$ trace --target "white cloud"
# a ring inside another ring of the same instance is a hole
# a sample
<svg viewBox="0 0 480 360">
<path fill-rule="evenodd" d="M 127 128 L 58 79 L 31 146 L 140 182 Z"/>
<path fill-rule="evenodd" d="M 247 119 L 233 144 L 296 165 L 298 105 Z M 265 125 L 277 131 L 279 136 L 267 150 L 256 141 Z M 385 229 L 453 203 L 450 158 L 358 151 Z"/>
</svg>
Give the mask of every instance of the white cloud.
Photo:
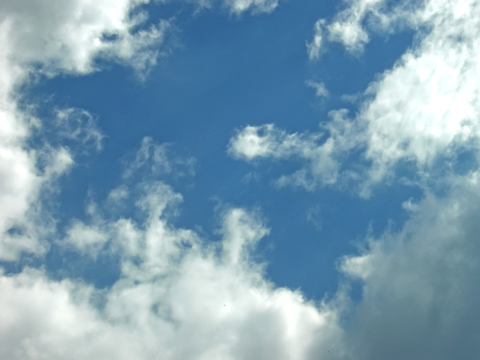
<svg viewBox="0 0 480 360">
<path fill-rule="evenodd" d="M 221 3 L 223 7 L 229 10 L 230 14 L 234 14 L 238 16 L 246 12 L 250 12 L 252 14 L 270 13 L 274 11 L 279 4 L 280 0 L 211 0 L 187 0 L 188 2 L 192 2 L 198 6 L 197 12 L 204 9 L 211 9 L 217 3 Z"/>
<path fill-rule="evenodd" d="M 132 16 L 132 10 L 137 6 L 148 2 L 148 0 L 102 0 L 93 2 L 84 0 L 66 1 L 51 0 L 47 1 L 21 0 L 21 1 L 3 1 L 0 11 L 4 31 L 7 39 L 3 45 L 7 51 L 3 54 L 8 60 L 22 67 L 38 66 L 41 72 L 51 75 L 61 72 L 74 73 L 87 73 L 95 70 L 94 60 L 99 56 L 116 61 L 125 62 L 140 70 L 155 62 L 158 51 L 154 46 L 162 42 L 168 23 L 163 22 L 146 30 L 134 30 L 146 21 L 146 14 L 141 12 Z"/>
<path fill-rule="evenodd" d="M 290 159 L 299 159 L 304 163 L 303 167 L 293 174 L 281 176 L 276 183 L 280 186 L 292 185 L 299 186 L 311 191 L 320 185 L 333 184 L 337 182 L 341 166 L 340 160 L 344 153 L 358 145 L 357 131 L 356 124 L 349 121 L 346 117 L 346 111 L 337 111 L 329 113 L 332 121 L 323 126 L 324 132 L 297 134 L 288 134 L 284 131 L 278 129 L 272 124 L 264 125 L 259 127 L 247 126 L 231 138 L 228 148 L 228 152 L 233 158 L 249 161 L 259 158 Z M 328 139 L 327 134 L 331 135 Z"/>
<path fill-rule="evenodd" d="M 0 201 L 2 205 L 0 212 L 0 259 L 15 260 L 23 251 L 40 254 L 48 248 L 41 240 L 42 235 L 51 231 L 54 221 L 49 219 L 47 229 L 42 222 L 48 216 L 41 201 L 56 191 L 53 182 L 73 165 L 73 150 L 59 143 L 54 147 L 48 143 L 36 148 L 27 147 L 27 141 L 35 134 L 44 131 L 40 120 L 29 110 L 20 110 L 16 105 L 22 94 L 17 92 L 20 87 L 40 73 L 49 76 L 61 73 L 82 74 L 96 70 L 95 60 L 100 57 L 130 65 L 141 73 L 154 63 L 159 51 L 157 46 L 162 40 L 169 23 L 163 22 L 147 30 L 140 29 L 147 16 L 142 12 L 132 15 L 132 10 L 146 1 L 62 1 L 52 0 L 46 1 L 23 0 L 19 1 L 3 1 L 0 7 L 0 46 L 2 50 L 0 57 L 0 116 L 2 123 L 0 130 Z M 96 128 L 94 119 L 88 112 L 77 109 L 62 109 L 57 112 L 55 128 L 56 136 L 71 140 L 82 145 L 81 153 L 91 147 L 100 151 L 103 134 Z"/>
<path fill-rule="evenodd" d="M 415 160 L 421 170 L 427 170 L 437 155 L 456 151 L 456 147 L 466 145 L 468 148 L 471 140 L 477 141 L 479 136 L 478 120 L 480 116 L 479 89 L 478 84 L 474 79 L 480 75 L 480 68 L 476 59 L 480 56 L 480 18 L 476 15 L 479 11 L 477 2 L 469 2 L 469 6 L 465 7 L 465 3 L 455 3 L 436 1 L 431 1 L 420 14 L 426 22 L 434 24 L 432 31 L 425 36 L 418 47 L 406 53 L 391 71 L 386 71 L 378 81 L 371 84 L 366 93 L 374 95 L 374 100 L 369 103 L 360 116 L 360 120 L 367 124 L 368 146 L 366 156 L 374 162 L 377 174 L 372 174 L 373 179 L 381 179 L 391 165 L 401 159 Z"/>
<path fill-rule="evenodd" d="M 254 13 L 269 13 L 275 10 L 276 7 L 278 6 L 279 0 L 224 0 L 225 6 L 229 7 L 232 13 L 239 14 L 244 12 L 250 10 Z"/>
<path fill-rule="evenodd" d="M 247 126 L 242 130 L 237 132 L 236 136 L 231 139 L 229 145 L 228 150 L 229 154 L 236 158 L 250 160 L 256 157 L 268 157 L 281 158 L 286 157 L 309 150 L 308 148 L 313 146 L 320 135 L 316 134 L 311 136 L 307 134 L 298 134 L 296 133 L 288 135 L 285 131 L 279 130 L 272 124 L 268 124 L 260 126 Z"/>
<path fill-rule="evenodd" d="M 325 84 L 323 82 L 319 82 L 321 83 L 311 80 L 307 80 L 305 84 L 310 87 L 314 89 L 317 97 L 327 97 L 329 96 L 329 92 L 326 88 Z"/>
<path fill-rule="evenodd" d="M 335 15 L 333 19 L 327 22 L 325 18 L 317 21 L 314 27 L 314 33 L 313 40 L 307 44 L 307 48 L 310 60 L 318 60 L 328 42 L 334 42 L 341 43 L 350 54 L 357 54 L 363 52 L 365 46 L 370 40 L 368 32 L 371 31 L 384 34 L 389 34 L 401 29 L 408 27 L 416 27 L 423 21 L 420 15 L 414 11 L 428 1 L 414 2 L 416 1 L 407 1 L 397 2 L 386 0 L 350 0 L 345 2 L 347 7 Z"/>
<path fill-rule="evenodd" d="M 325 23 L 325 19 L 320 19 L 315 23 L 313 40 L 309 43 L 306 44 L 310 61 L 311 60 L 315 60 L 319 59 L 321 54 L 323 51 L 323 44 L 325 40 L 324 37 L 325 37 L 323 28 Z"/>
<path fill-rule="evenodd" d="M 230 153 L 238 158 L 251 159 L 258 157 L 287 158 L 291 156 L 298 156 L 300 148 L 309 150 L 299 157 L 309 159 L 293 180 L 289 176 L 287 183 L 301 184 L 308 189 L 320 185 L 350 178 L 364 181 L 359 190 L 363 196 L 369 196 L 372 186 L 392 176 L 398 163 L 409 161 L 415 165 L 422 180 L 427 179 L 439 157 L 446 157 L 453 164 L 459 151 L 472 151 L 477 154 L 480 134 L 478 122 L 480 118 L 479 84 L 476 80 L 480 75 L 478 59 L 480 55 L 480 30 L 479 4 L 474 1 L 455 2 L 439 0 L 431 0 L 419 7 L 409 7 L 405 5 L 400 13 L 407 18 L 414 18 L 416 26 L 423 26 L 424 30 L 417 35 L 417 45 L 405 53 L 396 63 L 393 68 L 380 75 L 376 81 L 371 83 L 364 93 L 365 99 L 357 115 L 351 119 L 347 119 L 345 110 L 330 113 L 333 120 L 326 126 L 330 131 L 337 129 L 323 142 L 306 140 L 296 134 L 289 135 L 270 125 L 265 135 L 258 135 L 258 128 L 247 127 L 230 142 Z M 355 168 L 348 168 L 348 164 L 342 164 L 346 170 L 338 176 L 339 165 L 333 162 L 348 155 L 352 149 L 362 152 L 361 164 L 355 164 Z M 286 147 L 284 139 L 295 138 L 295 146 Z M 365 2 L 362 9 L 379 5 L 379 2 Z M 354 3 L 348 13 L 357 14 L 356 6 L 360 6 L 358 1 Z M 320 153 L 318 159 L 307 154 Z M 314 176 L 319 173 L 332 175 Z M 313 176 L 311 182 L 305 179 Z"/>
<path fill-rule="evenodd" d="M 480 292 L 475 285 L 480 275 L 478 234 L 479 172 L 454 179 L 455 190 L 440 200 L 431 195 L 418 204 L 405 204 L 413 216 L 400 233 L 390 233 L 369 242 L 369 248 L 357 256 L 346 256 L 339 266 L 344 275 L 363 282 L 363 299 L 352 309 L 341 291 L 335 300 L 318 304 L 305 300 L 299 291 L 277 288 L 264 277 L 262 264 L 255 263 L 250 255 L 256 245 L 269 231 L 258 214 L 237 208 L 227 209 L 221 220 L 221 241 L 210 243 L 191 230 L 174 227 L 168 219 L 183 198 L 163 182 L 146 180 L 133 191 L 124 184 L 112 191 L 107 202 L 135 201 L 139 218 L 118 215 L 108 218 L 91 202 L 88 222 L 73 221 L 63 240 L 83 254 L 98 258 L 105 251 L 118 258 L 121 276 L 111 287 L 101 290 L 77 280 L 54 281 L 39 270 L 25 269 L 19 274 L 0 275 L 0 358 L 15 359 L 173 359 L 357 359 L 471 359 L 479 353 L 480 320 L 477 314 Z M 245 127 L 230 141 L 229 154 L 250 161 L 257 158 L 300 159 L 306 165 L 298 172 L 281 178 L 277 183 L 301 185 L 307 188 L 338 182 L 344 165 L 341 159 L 353 149 L 366 148 L 365 157 L 373 163 L 370 179 L 380 182 L 400 159 L 414 159 L 424 173 L 437 154 L 454 150 L 457 145 L 467 146 L 478 137 L 477 123 L 478 33 L 477 9 L 462 3 L 433 1 L 420 13 L 434 29 L 421 40 L 419 46 L 368 89 L 372 98 L 353 121 L 348 119 L 345 111 L 331 112 L 331 120 L 320 133 L 289 134 L 270 125 Z M 49 2 L 51 9 L 33 1 L 5 2 L 1 22 L 0 40 L 4 50 L 0 58 L 0 204 L 0 259 L 16 260 L 22 251 L 40 253 L 48 248 L 41 237 L 55 225 L 44 221 L 41 198 L 55 191 L 55 180 L 73 166 L 73 154 L 64 146 L 29 149 L 25 141 L 40 124 L 32 115 L 17 110 L 14 91 L 34 65 L 50 75 L 60 72 L 82 73 L 94 70 L 95 56 L 114 56 L 141 69 L 144 59 L 134 54 L 156 54 L 143 49 L 160 40 L 155 31 L 131 34 L 127 2 Z M 89 114 L 79 110 L 65 110 L 66 137 L 100 149 L 102 137 Z M 175 166 L 164 147 L 146 138 L 136 156 L 131 172 L 146 168 L 153 173 L 170 173 Z M 96 36 L 111 28 L 119 30 L 118 39 L 99 46 Z M 341 41 L 354 44 L 358 41 L 344 29 L 339 32 Z M 30 23 L 40 28 L 32 35 Z M 79 30 L 62 25 L 75 23 Z M 255 8 L 248 1 L 242 9 Z M 15 51 L 22 54 L 14 64 Z M 71 127 L 79 118 L 81 127 Z M 38 50 L 44 39 L 45 52 Z M 350 310 L 349 319 L 341 317 Z"/>
<path fill-rule="evenodd" d="M 137 205 L 147 212 L 143 224 L 126 217 L 104 223 L 104 228 L 120 260 L 121 276 L 113 286 L 103 290 L 97 290 L 88 285 L 70 280 L 50 281 L 41 271 L 25 269 L 20 275 L 0 275 L 0 289 L 3 295 L 0 299 L 0 356 L 10 359 L 34 359 L 42 356 L 53 359 L 122 358 L 154 359 L 160 353 L 164 359 L 346 359 L 369 360 L 414 358 L 447 360 L 456 354 L 462 359 L 478 353 L 479 320 L 477 314 L 480 291 L 473 286 L 480 273 L 478 262 L 480 247 L 477 240 L 480 192 L 477 173 L 459 184 L 447 198 L 439 199 L 430 194 L 416 205 L 412 217 L 399 233 L 386 232 L 381 238 L 369 240 L 367 249 L 358 255 L 344 257 L 339 266 L 342 273 L 362 285 L 362 301 L 353 306 L 341 289 L 336 299 L 316 305 L 305 300 L 299 292 L 276 287 L 265 279 L 262 265 L 254 262 L 249 255 L 261 238 L 269 233 L 258 214 L 235 208 L 227 209 L 221 218 L 222 240 L 218 242 L 203 241 L 194 231 L 175 228 L 168 222 L 167 206 L 174 206 L 179 198 L 167 185 L 160 183 L 146 184 Z M 98 226 L 93 222 L 82 226 L 95 230 Z"/>
<path fill-rule="evenodd" d="M 85 284 L 66 280 L 58 282 L 47 279 L 41 272 L 27 269 L 20 274 L 0 277 L 0 290 L 4 295 L 0 300 L 0 355 L 11 360 L 44 357 L 51 359 L 116 358 L 155 359 L 160 353 L 164 359 L 312 359 L 338 350 L 343 332 L 337 323 L 338 310 L 324 304 L 319 307 L 305 300 L 299 292 L 276 287 L 263 278 L 263 266 L 252 261 L 249 255 L 259 240 L 268 233 L 259 216 L 241 209 L 227 209 L 222 218 L 222 242 L 205 242 L 192 231 L 172 227 L 167 221 L 164 212 L 169 203 L 175 203 L 180 197 L 165 185 L 158 182 L 144 185 L 145 192 L 137 203 L 146 213 L 145 223 L 138 223 L 131 219 L 122 218 L 104 225 L 102 231 L 107 233 L 120 259 L 122 276 L 111 288 L 100 291 Z M 85 242 L 91 240 L 88 231 L 97 234 L 98 225 L 81 224 Z"/>
</svg>

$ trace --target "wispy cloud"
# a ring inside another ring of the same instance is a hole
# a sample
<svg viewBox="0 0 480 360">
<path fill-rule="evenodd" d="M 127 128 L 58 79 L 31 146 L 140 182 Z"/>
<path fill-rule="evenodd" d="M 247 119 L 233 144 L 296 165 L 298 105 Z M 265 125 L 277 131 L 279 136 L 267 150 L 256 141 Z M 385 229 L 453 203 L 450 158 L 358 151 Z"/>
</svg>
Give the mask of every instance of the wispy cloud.
<svg viewBox="0 0 480 360">
<path fill-rule="evenodd" d="M 345 156 L 353 149 L 363 151 L 363 171 L 355 175 L 348 168 L 345 176 L 363 177 L 364 185 L 360 192 L 367 197 L 371 187 L 389 177 L 401 161 L 411 161 L 416 165 L 418 173 L 426 178 L 428 173 L 434 169 L 436 158 L 443 156 L 455 161 L 456 152 L 466 148 L 477 153 L 479 136 L 478 122 L 480 105 L 478 96 L 479 90 L 476 80 L 480 70 L 476 60 L 480 53 L 479 19 L 475 16 L 478 6 L 477 2 L 455 3 L 431 0 L 420 7 L 413 8 L 410 17 L 417 19 L 416 24 L 431 28 L 418 39 L 418 44 L 403 55 L 391 70 L 386 71 L 366 89 L 364 101 L 357 116 L 349 119 L 345 110 L 330 113 L 333 121 L 326 126 L 332 133 L 329 138 L 315 144 L 311 137 L 307 141 L 296 134 L 289 135 L 271 125 L 266 125 L 268 130 L 264 136 L 258 136 L 258 128 L 247 127 L 230 142 L 231 154 L 241 154 L 246 158 L 265 157 L 284 158 L 301 153 L 298 149 L 311 149 L 302 153 L 301 157 L 310 159 L 298 174 L 302 179 L 309 175 L 317 185 L 325 184 L 325 177 L 314 177 L 315 173 L 338 173 L 338 165 L 331 165 L 340 156 Z M 307 155 L 315 151 L 326 155 L 317 159 Z M 284 139 L 295 139 L 295 146 L 287 147 Z M 330 182 L 335 182 L 338 176 L 329 177 Z M 273 150 L 279 145 L 282 151 Z M 281 138 L 271 134 L 282 134 Z M 352 6 L 357 6 L 359 2 L 354 2 Z M 313 185 L 305 185 L 310 189 Z"/>
</svg>

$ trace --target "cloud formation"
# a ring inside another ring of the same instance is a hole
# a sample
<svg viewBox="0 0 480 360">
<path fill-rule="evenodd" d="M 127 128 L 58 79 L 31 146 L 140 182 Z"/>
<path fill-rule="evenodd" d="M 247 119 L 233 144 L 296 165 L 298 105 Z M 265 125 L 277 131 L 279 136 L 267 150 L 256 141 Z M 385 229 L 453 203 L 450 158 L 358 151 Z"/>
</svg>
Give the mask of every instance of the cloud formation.
<svg viewBox="0 0 480 360">
<path fill-rule="evenodd" d="M 346 7 L 334 16 L 333 20 L 320 19 L 315 23 L 313 40 L 307 44 L 308 53 L 310 60 L 318 60 L 324 51 L 324 48 L 330 43 L 334 42 L 342 44 L 350 54 L 357 55 L 364 51 L 364 47 L 370 40 L 369 32 L 373 32 L 387 35 L 406 28 L 417 28 L 425 25 L 424 23 L 429 15 L 428 11 L 438 11 L 442 6 L 441 1 L 433 5 L 433 9 L 425 9 L 436 1 L 407 1 L 397 2 L 389 0 L 354 0 L 350 1 L 344 1 Z M 421 14 L 422 9 L 425 13 Z"/>
<path fill-rule="evenodd" d="M 55 190 L 52 184 L 73 165 L 74 150 L 61 142 L 56 146 L 46 143 L 41 147 L 31 148 L 26 142 L 42 130 L 41 122 L 30 108 L 17 105 L 22 96 L 18 89 L 40 75 L 51 77 L 58 74 L 69 74 L 76 75 L 89 73 L 97 70 L 96 59 L 102 58 L 130 65 L 138 72 L 145 72 L 150 65 L 154 64 L 159 52 L 157 45 L 162 42 L 168 23 L 164 21 L 147 29 L 140 28 L 146 20 L 146 13 L 133 11 L 146 1 L 51 1 L 43 2 L 23 0 L 19 1 L 4 1 L 0 7 L 0 42 L 2 50 L 0 57 L 0 115 L 2 122 L 0 133 L 0 200 L 4 209 L 0 216 L 0 259 L 14 260 L 23 252 L 40 254 L 48 248 L 39 235 L 53 232 L 54 220 L 45 228 L 46 209 L 42 199 L 48 198 L 47 193 Z M 81 145 L 81 152 L 90 147 L 100 150 L 103 135 L 96 127 L 94 119 L 87 111 L 76 109 L 59 109 L 54 117 L 56 136 Z M 43 220 L 37 221 L 40 216 Z"/>
<path fill-rule="evenodd" d="M 479 289 L 474 286 L 480 277 L 478 232 L 479 172 L 476 168 L 449 178 L 451 189 L 439 199 L 425 186 L 425 199 L 404 204 L 411 217 L 402 230 L 367 239 L 366 247 L 357 255 L 346 255 L 337 264 L 344 283 L 334 298 L 315 303 L 304 298 L 301 292 L 275 286 L 265 277 L 265 265 L 255 260 L 255 247 L 269 232 L 260 213 L 232 207 L 219 216 L 219 241 L 203 238 L 193 230 L 175 227 L 171 220 L 183 200 L 161 177 L 167 174 L 193 173 L 193 160 L 179 159 L 147 136 L 125 170 L 122 185 L 112 190 L 104 202 L 89 202 L 86 220 L 72 219 L 61 237 L 48 211 L 46 198 L 58 191 L 56 180 L 74 166 L 75 146 L 60 142 L 32 148 L 27 141 L 42 130 L 43 123 L 30 111 L 19 107 L 19 87 L 35 75 L 84 74 L 97 70 L 96 59 L 101 58 L 126 64 L 143 71 L 155 62 L 167 23 L 140 30 L 146 15 L 134 11 L 143 1 L 79 1 L 41 3 L 30 1 L 5 2 L 0 9 L 0 43 L 5 51 L 0 54 L 0 204 L 0 260 L 16 261 L 25 253 L 40 255 L 49 250 L 48 236 L 55 239 L 54 245 L 87 261 L 109 258 L 120 275 L 102 290 L 74 276 L 55 281 L 44 269 L 25 268 L 16 273 L 0 272 L 0 358 L 11 359 L 211 359 L 380 360 L 387 359 L 472 359 L 480 352 Z M 429 29 L 413 48 L 366 90 L 367 99 L 357 116 L 350 118 L 346 110 L 331 111 L 330 121 L 317 132 L 289 134 L 271 124 L 244 127 L 230 140 L 228 151 L 232 157 L 248 161 L 271 159 L 299 159 L 303 164 L 299 172 L 276 179 L 279 186 L 291 184 L 313 190 L 319 185 L 339 183 L 346 178 L 361 184 L 360 191 L 387 178 L 401 161 L 414 161 L 418 174 L 426 179 L 441 155 L 453 163 L 458 152 L 466 149 L 477 154 L 478 110 L 479 5 L 475 2 L 431 1 L 410 11 L 412 17 Z M 327 27 L 330 41 L 342 41 L 350 51 L 358 51 L 368 40 L 368 32 L 361 27 L 366 16 L 384 17 L 382 1 L 355 1 L 338 17 L 340 25 Z M 81 109 L 60 109 L 53 117 L 57 136 L 84 149 L 101 150 L 103 136 L 91 114 Z M 236 1 L 230 4 L 232 11 L 272 11 L 278 2 Z M 353 150 L 363 152 L 363 172 L 355 172 L 345 160 Z M 363 296 L 357 305 L 348 298 L 348 283 L 360 282 Z M 121 212 L 123 202 L 132 203 L 135 214 Z M 323 97 L 325 86 L 314 85 Z M 322 44 L 322 34 L 313 44 Z"/>
<path fill-rule="evenodd" d="M 120 259 L 121 276 L 110 289 L 99 290 L 75 280 L 53 281 L 37 270 L 26 269 L 18 275 L 0 277 L 1 300 L 0 353 L 4 358 L 15 359 L 46 357 L 53 359 L 81 359 L 87 356 L 93 359 L 126 359 L 133 356 L 139 359 L 155 359 L 160 355 L 166 359 L 307 359 L 326 352 L 325 348 L 334 349 L 343 333 L 336 321 L 337 311 L 324 305 L 319 309 L 314 303 L 306 301 L 299 292 L 276 287 L 263 278 L 263 266 L 251 260 L 250 255 L 256 244 L 268 232 L 258 215 L 239 209 L 228 209 L 222 217 L 221 242 L 205 242 L 196 234 L 189 230 L 175 228 L 167 223 L 165 212 L 182 198 L 160 181 L 141 185 L 145 193 L 137 200 L 137 207 L 147 215 L 143 225 L 125 217 L 101 224 L 75 224 L 68 236 L 82 250 L 99 244 L 97 234 L 102 233 L 100 243 L 111 242 L 110 248 Z"/>
<path fill-rule="evenodd" d="M 353 331 L 347 332 L 347 341 L 355 359 L 450 359 L 454 357 L 465 359 L 474 358 L 480 351 L 478 340 L 480 333 L 478 310 L 480 292 L 477 286 L 473 285 L 480 274 L 478 233 L 479 199 L 478 174 L 455 186 L 449 197 L 441 199 L 429 194 L 418 204 L 405 203 L 412 216 L 400 233 L 385 233 L 381 238 L 369 241 L 369 249 L 359 256 L 345 257 L 341 264 L 341 270 L 348 276 L 362 282 L 362 301 L 355 307 L 352 325 Z"/>
<path fill-rule="evenodd" d="M 396 63 L 392 69 L 386 71 L 366 89 L 364 95 L 366 99 L 355 117 L 349 119 L 345 110 L 331 112 L 332 121 L 324 127 L 339 129 L 326 138 L 315 132 L 306 140 L 296 134 L 277 136 L 257 136 L 250 126 L 239 132 L 230 142 L 231 153 L 244 158 L 266 157 L 287 158 L 298 153 L 300 148 L 305 150 L 301 157 L 308 160 L 301 171 L 313 179 L 317 185 L 333 183 L 337 177 L 338 167 L 331 164 L 341 156 L 347 156 L 353 149 L 363 153 L 363 171 L 353 176 L 364 178 L 363 195 L 368 196 L 371 186 L 391 176 L 397 165 L 402 162 L 413 162 L 419 175 L 427 176 L 435 166 L 439 158 L 444 157 L 452 164 L 456 161 L 457 154 L 462 151 L 478 152 L 480 105 L 478 95 L 480 90 L 476 81 L 480 73 L 479 65 L 477 60 L 480 55 L 480 20 L 477 15 L 479 4 L 474 1 L 455 2 L 431 0 L 407 13 L 405 5 L 399 13 L 411 22 L 428 30 L 417 35 L 417 44 L 407 51 Z M 356 1 L 345 12 L 359 15 L 371 7 L 380 6 L 383 2 L 368 2 Z M 295 147 L 285 148 L 282 139 L 290 136 L 298 139 Z M 306 154 L 315 151 L 326 155 L 316 160 Z M 259 151 L 282 146 L 283 152 Z M 352 169 L 346 169 L 345 178 L 352 177 Z M 385 15 L 385 23 L 397 20 Z M 306 188 L 311 190 L 312 184 L 308 181 Z M 332 176 L 316 176 L 321 172 Z M 280 129 L 275 129 L 274 133 L 283 133 Z M 313 137 L 318 140 L 316 145 L 312 141 Z M 273 129 L 273 125 L 266 125 Z"/>
<path fill-rule="evenodd" d="M 347 111 L 331 111 L 330 116 L 332 120 L 323 127 L 324 132 L 287 134 L 284 130 L 277 129 L 273 123 L 261 126 L 248 126 L 237 132 L 236 136 L 231 137 L 227 152 L 234 158 L 249 161 L 268 158 L 301 160 L 303 167 L 292 174 L 281 176 L 275 183 L 280 186 L 292 185 L 302 187 L 307 190 L 312 191 L 319 186 L 336 184 L 342 167 L 342 156 L 357 145 L 359 141 L 355 126 L 346 117 Z"/>
</svg>

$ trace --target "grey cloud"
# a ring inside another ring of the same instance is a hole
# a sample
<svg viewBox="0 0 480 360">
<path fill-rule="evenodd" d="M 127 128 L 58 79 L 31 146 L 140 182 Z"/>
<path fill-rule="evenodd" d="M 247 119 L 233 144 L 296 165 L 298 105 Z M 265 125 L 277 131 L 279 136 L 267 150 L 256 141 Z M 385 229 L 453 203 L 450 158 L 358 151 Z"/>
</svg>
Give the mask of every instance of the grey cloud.
<svg viewBox="0 0 480 360">
<path fill-rule="evenodd" d="M 430 194 L 415 207 L 415 212 L 402 231 L 395 234 L 387 233 L 378 239 L 371 239 L 369 249 L 359 256 L 346 257 L 341 268 L 348 276 L 359 279 L 363 285 L 363 298 L 355 308 L 352 330 L 347 332 L 348 340 L 356 359 L 448 359 L 455 358 L 474 359 L 480 351 L 478 340 L 480 333 L 478 310 L 480 298 L 480 288 L 475 285 L 480 274 L 478 234 L 478 182 L 473 185 L 466 183 L 456 187 L 447 199 L 438 199 Z"/>
</svg>

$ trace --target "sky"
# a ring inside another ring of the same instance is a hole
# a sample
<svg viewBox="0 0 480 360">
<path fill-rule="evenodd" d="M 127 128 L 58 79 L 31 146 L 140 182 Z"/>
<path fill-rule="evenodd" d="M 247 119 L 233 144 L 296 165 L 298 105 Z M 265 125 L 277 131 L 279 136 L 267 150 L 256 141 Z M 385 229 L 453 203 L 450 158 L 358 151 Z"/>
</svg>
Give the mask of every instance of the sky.
<svg viewBox="0 0 480 360">
<path fill-rule="evenodd" d="M 480 355 L 480 205 L 480 2 L 476 0 L 316 0 L 1 0 L 0 11 L 0 358 L 11 360 L 56 359 L 223 360 L 409 360 L 477 360 Z"/>
</svg>

